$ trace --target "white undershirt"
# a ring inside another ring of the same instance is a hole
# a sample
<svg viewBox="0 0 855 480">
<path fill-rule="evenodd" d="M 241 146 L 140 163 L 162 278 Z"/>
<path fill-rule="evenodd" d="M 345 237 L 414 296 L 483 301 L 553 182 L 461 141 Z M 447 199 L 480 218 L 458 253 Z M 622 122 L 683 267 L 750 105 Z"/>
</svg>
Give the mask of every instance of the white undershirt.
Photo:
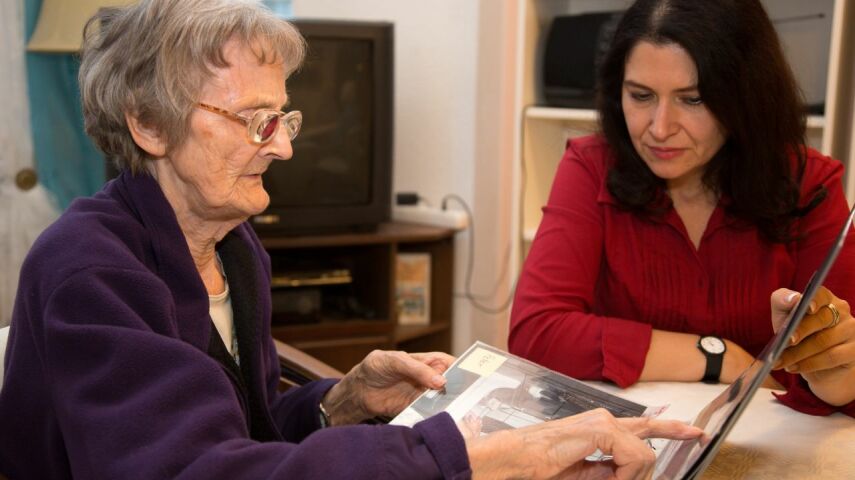
<svg viewBox="0 0 855 480">
<path fill-rule="evenodd" d="M 230 354 L 234 356 L 234 329 L 233 314 L 228 283 L 226 281 L 224 291 L 216 295 L 209 295 L 209 312 L 214 324 L 226 347 Z"/>
<path fill-rule="evenodd" d="M 223 268 L 219 253 L 216 253 L 217 266 L 224 280 L 224 289 L 222 293 L 214 295 L 209 295 L 209 314 L 220 336 L 230 355 L 239 363 L 238 350 L 234 327 L 233 314 L 231 303 L 229 284 Z"/>
</svg>

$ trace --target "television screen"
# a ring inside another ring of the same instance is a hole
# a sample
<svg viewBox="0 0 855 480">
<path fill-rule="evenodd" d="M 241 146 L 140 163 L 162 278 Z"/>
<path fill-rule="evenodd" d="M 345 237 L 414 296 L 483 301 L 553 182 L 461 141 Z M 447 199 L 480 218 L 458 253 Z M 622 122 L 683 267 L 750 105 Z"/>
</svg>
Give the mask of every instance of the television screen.
<svg viewBox="0 0 855 480">
<path fill-rule="evenodd" d="M 282 175 L 273 176 L 265 184 L 275 206 L 350 205 L 367 204 L 371 199 L 370 183 L 372 164 L 372 144 L 370 135 L 372 118 L 372 46 L 368 40 L 343 41 L 336 39 L 312 39 L 311 47 L 303 69 L 292 77 L 287 84 L 292 101 L 289 108 L 302 111 L 305 121 L 299 136 L 294 140 L 294 158 L 286 165 L 282 165 Z"/>
<path fill-rule="evenodd" d="M 307 40 L 308 48 L 305 64 L 286 81 L 290 102 L 288 110 L 301 110 L 304 119 L 300 134 L 293 142 L 293 159 L 283 162 L 274 162 L 264 176 L 264 185 L 271 198 L 270 206 L 263 214 L 252 218 L 258 233 L 312 233 L 370 228 L 388 219 L 391 206 L 392 78 L 392 25 L 385 23 L 298 20 L 294 23 Z"/>
</svg>

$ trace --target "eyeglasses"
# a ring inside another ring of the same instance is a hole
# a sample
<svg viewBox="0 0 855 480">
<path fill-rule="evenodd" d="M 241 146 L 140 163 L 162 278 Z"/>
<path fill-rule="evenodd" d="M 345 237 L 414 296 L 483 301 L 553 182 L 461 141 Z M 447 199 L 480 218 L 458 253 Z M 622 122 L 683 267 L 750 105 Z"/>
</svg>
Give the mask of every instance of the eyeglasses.
<svg viewBox="0 0 855 480">
<path fill-rule="evenodd" d="M 223 109 L 203 103 L 197 103 L 197 106 L 211 112 L 219 114 L 242 123 L 248 127 L 248 136 L 253 143 L 262 144 L 269 142 L 276 133 L 280 123 L 284 126 L 289 136 L 290 140 L 294 140 L 299 132 L 302 124 L 302 113 L 299 111 L 283 112 L 278 110 L 266 109 L 261 109 L 254 112 L 251 118 Z"/>
</svg>

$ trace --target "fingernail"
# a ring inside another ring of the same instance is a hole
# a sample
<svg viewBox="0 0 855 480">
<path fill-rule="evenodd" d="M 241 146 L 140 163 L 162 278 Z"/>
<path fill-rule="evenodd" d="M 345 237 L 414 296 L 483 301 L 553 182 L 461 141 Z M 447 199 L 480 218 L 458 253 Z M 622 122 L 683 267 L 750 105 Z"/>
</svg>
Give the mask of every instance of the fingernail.
<svg viewBox="0 0 855 480">
<path fill-rule="evenodd" d="M 792 292 L 785 298 L 785 302 L 788 304 L 792 302 L 794 298 L 798 296 L 798 292 Z"/>
<path fill-rule="evenodd" d="M 791 365 L 785 368 L 785 370 L 789 373 L 794 373 L 798 372 L 798 366 L 796 365 Z"/>
<path fill-rule="evenodd" d="M 789 340 L 790 345 L 794 345 L 797 343 L 797 339 L 796 335 L 792 335 Z"/>
<path fill-rule="evenodd" d="M 434 375 L 436 376 L 432 377 L 431 382 L 434 386 L 438 387 L 442 387 L 446 382 L 445 378 L 443 376 L 439 375 Z"/>
</svg>

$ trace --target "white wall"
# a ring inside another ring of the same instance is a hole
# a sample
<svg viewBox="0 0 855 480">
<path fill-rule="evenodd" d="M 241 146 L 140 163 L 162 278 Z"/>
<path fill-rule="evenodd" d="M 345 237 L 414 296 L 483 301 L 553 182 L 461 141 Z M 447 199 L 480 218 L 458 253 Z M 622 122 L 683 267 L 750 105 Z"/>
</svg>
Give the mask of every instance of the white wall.
<svg viewBox="0 0 855 480">
<path fill-rule="evenodd" d="M 415 190 L 436 204 L 446 193 L 457 193 L 469 200 L 471 196 L 474 117 L 475 71 L 475 54 L 477 32 L 477 2 L 472 0 L 417 1 L 413 0 L 293 0 L 294 17 L 375 20 L 389 21 L 395 23 L 395 102 L 394 191 Z"/>
<path fill-rule="evenodd" d="M 510 218 L 510 133 L 503 130 L 503 115 L 512 115 L 512 96 L 505 82 L 514 76 L 502 74 L 514 63 L 505 56 L 512 51 L 513 37 L 505 30 L 514 26 L 508 15 L 515 0 L 293 0 L 293 14 L 299 18 L 327 18 L 389 21 L 395 23 L 395 134 L 393 191 L 415 191 L 437 206 L 445 194 L 453 193 L 462 196 L 474 211 L 476 230 L 475 273 L 472 290 L 476 295 L 492 291 L 505 262 Z M 506 314 L 491 315 L 478 312 L 459 296 L 455 303 L 454 353 L 459 353 L 477 339 L 504 347 L 506 340 Z M 468 252 L 469 231 L 457 236 L 455 290 L 462 293 Z M 497 305 L 507 297 L 507 281 L 500 285 L 493 298 L 482 299 L 483 304 Z"/>
<path fill-rule="evenodd" d="M 509 277 L 515 269 L 511 265 L 519 260 L 512 258 L 513 213 L 514 163 L 520 139 L 515 137 L 516 101 L 516 48 L 518 0 L 480 0 L 479 5 L 479 27 L 477 59 L 476 131 L 474 196 L 476 208 L 477 266 L 472 289 L 476 293 L 491 293 L 483 303 L 493 306 L 510 305 L 509 301 L 515 279 Z M 509 310 L 492 314 L 474 309 L 470 318 L 471 340 L 481 340 L 502 348 L 507 346 L 507 323 Z"/>
</svg>

